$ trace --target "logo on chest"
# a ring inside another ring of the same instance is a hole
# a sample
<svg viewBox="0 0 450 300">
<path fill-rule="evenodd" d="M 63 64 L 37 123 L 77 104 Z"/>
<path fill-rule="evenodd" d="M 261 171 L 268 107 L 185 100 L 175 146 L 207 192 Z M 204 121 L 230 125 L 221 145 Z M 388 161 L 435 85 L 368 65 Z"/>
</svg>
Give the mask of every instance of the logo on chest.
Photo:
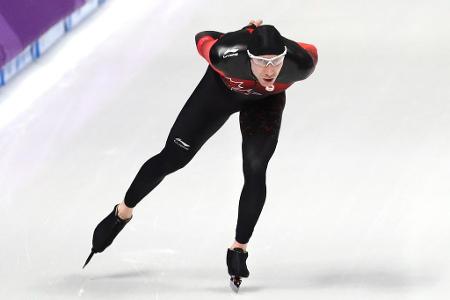
<svg viewBox="0 0 450 300">
<path fill-rule="evenodd" d="M 244 81 L 236 81 L 229 77 L 225 77 L 226 81 L 226 85 L 232 90 L 246 95 L 262 95 L 262 94 L 255 91 L 251 88 L 246 88 L 245 85 Z"/>
</svg>

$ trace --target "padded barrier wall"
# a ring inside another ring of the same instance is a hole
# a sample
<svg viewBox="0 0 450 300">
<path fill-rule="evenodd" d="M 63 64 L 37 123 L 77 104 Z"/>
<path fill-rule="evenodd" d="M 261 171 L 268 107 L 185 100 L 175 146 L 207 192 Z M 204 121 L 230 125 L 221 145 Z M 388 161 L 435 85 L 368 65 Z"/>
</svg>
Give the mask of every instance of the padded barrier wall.
<svg viewBox="0 0 450 300">
<path fill-rule="evenodd" d="M 39 58 L 43 54 L 48 51 L 50 47 L 69 32 L 105 2 L 107 0 L 55 0 L 37 1 L 36 3 L 40 5 L 46 4 L 48 7 L 42 7 L 42 14 L 34 14 L 30 23 L 27 18 L 32 14 L 29 3 L 29 1 L 8 0 L 7 2 L 14 2 L 15 7 L 7 6 L 3 7 L 0 2 L 0 87 L 4 85 L 13 77 L 31 63 Z M 21 9 L 28 10 L 21 14 L 16 13 Z M 54 5 L 58 5 L 58 9 L 53 9 Z M 50 12 L 54 14 L 49 15 L 44 12 Z"/>
</svg>

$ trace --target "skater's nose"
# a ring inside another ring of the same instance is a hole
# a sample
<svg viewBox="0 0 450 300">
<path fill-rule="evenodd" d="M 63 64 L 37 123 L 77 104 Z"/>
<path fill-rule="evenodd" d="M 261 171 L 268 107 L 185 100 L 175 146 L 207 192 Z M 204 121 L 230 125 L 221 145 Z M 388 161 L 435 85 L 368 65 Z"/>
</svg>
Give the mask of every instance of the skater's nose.
<svg viewBox="0 0 450 300">
<path fill-rule="evenodd" d="M 274 67 L 270 65 L 264 68 L 263 75 L 269 77 L 273 77 L 276 73 L 276 71 Z"/>
</svg>

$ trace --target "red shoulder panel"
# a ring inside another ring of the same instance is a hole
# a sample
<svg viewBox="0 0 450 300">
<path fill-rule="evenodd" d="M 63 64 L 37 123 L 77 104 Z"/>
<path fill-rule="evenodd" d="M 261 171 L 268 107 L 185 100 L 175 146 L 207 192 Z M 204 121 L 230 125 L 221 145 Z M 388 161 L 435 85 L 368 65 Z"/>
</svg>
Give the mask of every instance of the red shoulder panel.
<svg viewBox="0 0 450 300">
<path fill-rule="evenodd" d="M 298 44 L 308 52 L 311 56 L 313 58 L 314 64 L 315 65 L 317 64 L 318 58 L 317 48 L 314 45 L 305 43 L 298 42 Z"/>
</svg>

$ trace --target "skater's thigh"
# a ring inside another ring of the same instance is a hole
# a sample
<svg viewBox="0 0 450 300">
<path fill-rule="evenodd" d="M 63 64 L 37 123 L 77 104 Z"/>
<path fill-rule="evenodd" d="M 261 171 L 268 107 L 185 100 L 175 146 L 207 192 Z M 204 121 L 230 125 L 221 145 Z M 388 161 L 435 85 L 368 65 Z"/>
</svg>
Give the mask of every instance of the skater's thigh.
<svg viewBox="0 0 450 300">
<path fill-rule="evenodd" d="M 240 127 L 243 141 L 242 147 L 244 163 L 257 167 L 259 165 L 264 167 L 270 159 L 275 150 L 277 144 L 285 102 L 285 94 L 281 93 L 259 101 L 252 102 L 245 106 L 240 112 Z"/>
<path fill-rule="evenodd" d="M 190 152 L 197 152 L 206 141 L 224 124 L 231 114 L 237 111 L 233 105 L 224 105 L 226 94 L 223 93 L 223 87 L 217 86 L 216 82 L 212 81 L 211 74 L 207 73 L 189 98 L 179 114 L 171 129 L 165 145 L 174 145 Z"/>
<path fill-rule="evenodd" d="M 267 98 L 246 103 L 240 111 L 239 119 L 241 132 L 244 139 L 251 136 L 258 135 L 262 135 L 278 137 L 281 125 L 282 115 L 284 110 L 286 99 L 284 92 L 279 94 L 273 95 Z"/>
</svg>

